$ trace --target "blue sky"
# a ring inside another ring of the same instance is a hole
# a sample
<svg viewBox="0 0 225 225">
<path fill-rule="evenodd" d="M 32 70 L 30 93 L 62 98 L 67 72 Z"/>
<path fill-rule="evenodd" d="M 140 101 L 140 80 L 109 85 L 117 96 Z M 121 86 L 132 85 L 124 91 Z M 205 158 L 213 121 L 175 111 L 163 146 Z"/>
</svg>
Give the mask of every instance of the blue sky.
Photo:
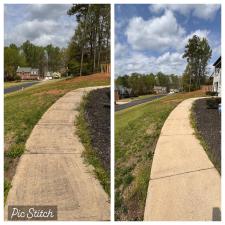
<svg viewBox="0 0 225 225">
<path fill-rule="evenodd" d="M 4 7 L 4 39 L 5 45 L 9 45 L 10 43 L 14 43 L 18 45 L 22 44 L 24 41 L 29 40 L 33 43 L 39 45 L 45 45 L 52 44 L 61 47 L 66 47 L 70 39 L 74 33 L 74 30 L 76 26 L 75 16 L 68 16 L 67 11 L 71 6 L 71 4 L 5 4 Z"/>
<path fill-rule="evenodd" d="M 212 70 L 212 64 L 221 55 L 221 9 L 220 5 L 211 4 L 203 5 L 190 5 L 178 4 L 162 5 L 160 4 L 148 5 L 119 4 L 115 6 L 115 72 L 116 76 L 120 75 L 129 74 L 133 72 L 148 73 L 152 72 L 155 73 L 160 71 L 168 74 L 173 73 L 181 75 L 185 68 L 186 64 L 186 60 L 182 58 L 185 45 L 190 37 L 196 34 L 201 37 L 206 37 L 213 51 L 208 69 L 210 74 Z"/>
</svg>

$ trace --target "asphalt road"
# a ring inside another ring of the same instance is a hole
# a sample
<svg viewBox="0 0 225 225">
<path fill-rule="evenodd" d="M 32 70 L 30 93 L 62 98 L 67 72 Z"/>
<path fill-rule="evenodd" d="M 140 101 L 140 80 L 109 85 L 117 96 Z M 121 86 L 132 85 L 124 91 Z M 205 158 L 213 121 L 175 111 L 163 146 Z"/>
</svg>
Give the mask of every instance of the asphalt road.
<svg viewBox="0 0 225 225">
<path fill-rule="evenodd" d="M 36 84 L 40 82 L 41 81 L 30 81 L 32 82 L 23 83 L 20 85 L 18 85 L 10 87 L 4 89 L 4 94 L 6 94 L 16 91 L 23 89 L 21 88 L 26 88 Z"/>
<path fill-rule="evenodd" d="M 164 94 L 162 95 L 157 95 L 153 96 L 143 99 L 132 101 L 128 103 L 120 105 L 115 105 L 115 111 L 119 111 L 133 106 L 144 103 L 149 102 L 162 97 L 167 95 Z"/>
</svg>

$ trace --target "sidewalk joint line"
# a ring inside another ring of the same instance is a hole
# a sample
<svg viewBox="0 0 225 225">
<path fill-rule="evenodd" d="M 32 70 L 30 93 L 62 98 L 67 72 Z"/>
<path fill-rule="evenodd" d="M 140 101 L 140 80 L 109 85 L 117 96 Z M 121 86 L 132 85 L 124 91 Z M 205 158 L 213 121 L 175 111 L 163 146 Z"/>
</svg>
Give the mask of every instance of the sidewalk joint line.
<svg viewBox="0 0 225 225">
<path fill-rule="evenodd" d="M 160 134 L 160 136 L 188 136 L 193 135 L 194 137 L 194 134 Z"/>
<path fill-rule="evenodd" d="M 53 152 L 26 152 L 28 153 L 23 153 L 27 155 L 32 154 L 81 154 L 83 153 L 75 152 L 61 152 L 57 153 Z"/>
<path fill-rule="evenodd" d="M 195 170 L 189 171 L 175 174 L 171 175 L 164 176 L 155 178 L 150 178 L 150 180 L 157 180 L 161 179 L 166 178 L 177 176 L 191 173 L 196 172 L 204 171 L 205 170 L 209 170 L 215 168 L 214 166 L 212 167 L 211 167 Z"/>
<path fill-rule="evenodd" d="M 74 123 L 43 123 L 45 122 L 41 123 L 43 122 L 36 124 L 38 125 L 61 125 L 74 126 Z"/>
</svg>

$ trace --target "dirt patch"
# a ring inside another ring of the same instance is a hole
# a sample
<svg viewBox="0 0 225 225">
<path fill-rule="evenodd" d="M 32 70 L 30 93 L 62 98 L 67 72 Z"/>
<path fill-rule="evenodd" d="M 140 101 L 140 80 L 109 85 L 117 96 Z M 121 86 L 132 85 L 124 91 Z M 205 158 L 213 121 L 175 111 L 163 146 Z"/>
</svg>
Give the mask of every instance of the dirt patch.
<svg viewBox="0 0 225 225">
<path fill-rule="evenodd" d="M 208 109 L 206 103 L 206 99 L 200 99 L 195 102 L 195 104 L 193 108 L 193 114 L 196 125 L 196 128 L 198 132 L 203 139 L 207 146 L 208 152 L 207 152 L 210 158 L 216 167 L 220 170 L 221 166 L 221 116 L 218 110 L 219 109 Z"/>
<path fill-rule="evenodd" d="M 76 83 L 84 81 L 104 81 L 109 79 L 110 77 L 110 75 L 105 73 L 96 73 L 98 74 L 94 74 L 85 76 L 81 76 L 70 79 L 63 81 L 62 80 L 62 84 L 65 83 L 65 84 L 67 83 L 71 84 L 72 83 Z"/>
<path fill-rule="evenodd" d="M 7 152 L 14 141 L 14 133 L 12 132 L 10 133 L 8 133 L 8 134 L 4 136 L 4 152 Z"/>
<path fill-rule="evenodd" d="M 100 89 L 92 91 L 90 93 L 87 98 L 87 103 L 85 107 L 85 116 L 87 121 L 90 126 L 91 138 L 93 147 L 100 159 L 103 164 L 104 168 L 108 171 L 110 170 L 110 88 L 103 88 L 105 89 Z"/>
<path fill-rule="evenodd" d="M 146 134 L 151 135 L 155 132 L 156 128 L 157 128 L 155 124 L 149 124 L 151 125 L 147 128 L 146 133 Z"/>
<path fill-rule="evenodd" d="M 63 94 L 67 91 L 63 90 L 60 90 L 55 89 L 47 91 L 46 91 L 33 94 L 35 96 L 40 96 L 48 94 L 54 95 L 58 95 Z"/>
<path fill-rule="evenodd" d="M 7 181 L 11 181 L 13 177 L 15 174 L 17 166 L 19 161 L 19 157 L 15 158 L 11 158 L 6 156 L 4 156 L 4 179 L 9 180 Z"/>
</svg>

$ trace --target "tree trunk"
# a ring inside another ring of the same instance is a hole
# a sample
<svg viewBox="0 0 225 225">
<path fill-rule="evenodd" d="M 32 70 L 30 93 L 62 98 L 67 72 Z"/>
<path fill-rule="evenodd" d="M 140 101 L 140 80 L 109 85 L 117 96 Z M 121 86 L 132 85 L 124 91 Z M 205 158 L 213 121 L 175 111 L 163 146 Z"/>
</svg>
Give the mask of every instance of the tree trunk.
<svg viewBox="0 0 225 225">
<path fill-rule="evenodd" d="M 82 45 L 81 56 L 80 71 L 80 76 L 82 76 L 83 63 L 84 49 L 84 38 L 86 38 L 86 33 L 87 25 L 87 21 L 86 21 L 88 18 L 90 6 L 88 6 L 88 11 L 86 16 L 85 17 L 85 22 L 84 31 L 82 37 L 83 35 L 82 40 Z"/>
</svg>

